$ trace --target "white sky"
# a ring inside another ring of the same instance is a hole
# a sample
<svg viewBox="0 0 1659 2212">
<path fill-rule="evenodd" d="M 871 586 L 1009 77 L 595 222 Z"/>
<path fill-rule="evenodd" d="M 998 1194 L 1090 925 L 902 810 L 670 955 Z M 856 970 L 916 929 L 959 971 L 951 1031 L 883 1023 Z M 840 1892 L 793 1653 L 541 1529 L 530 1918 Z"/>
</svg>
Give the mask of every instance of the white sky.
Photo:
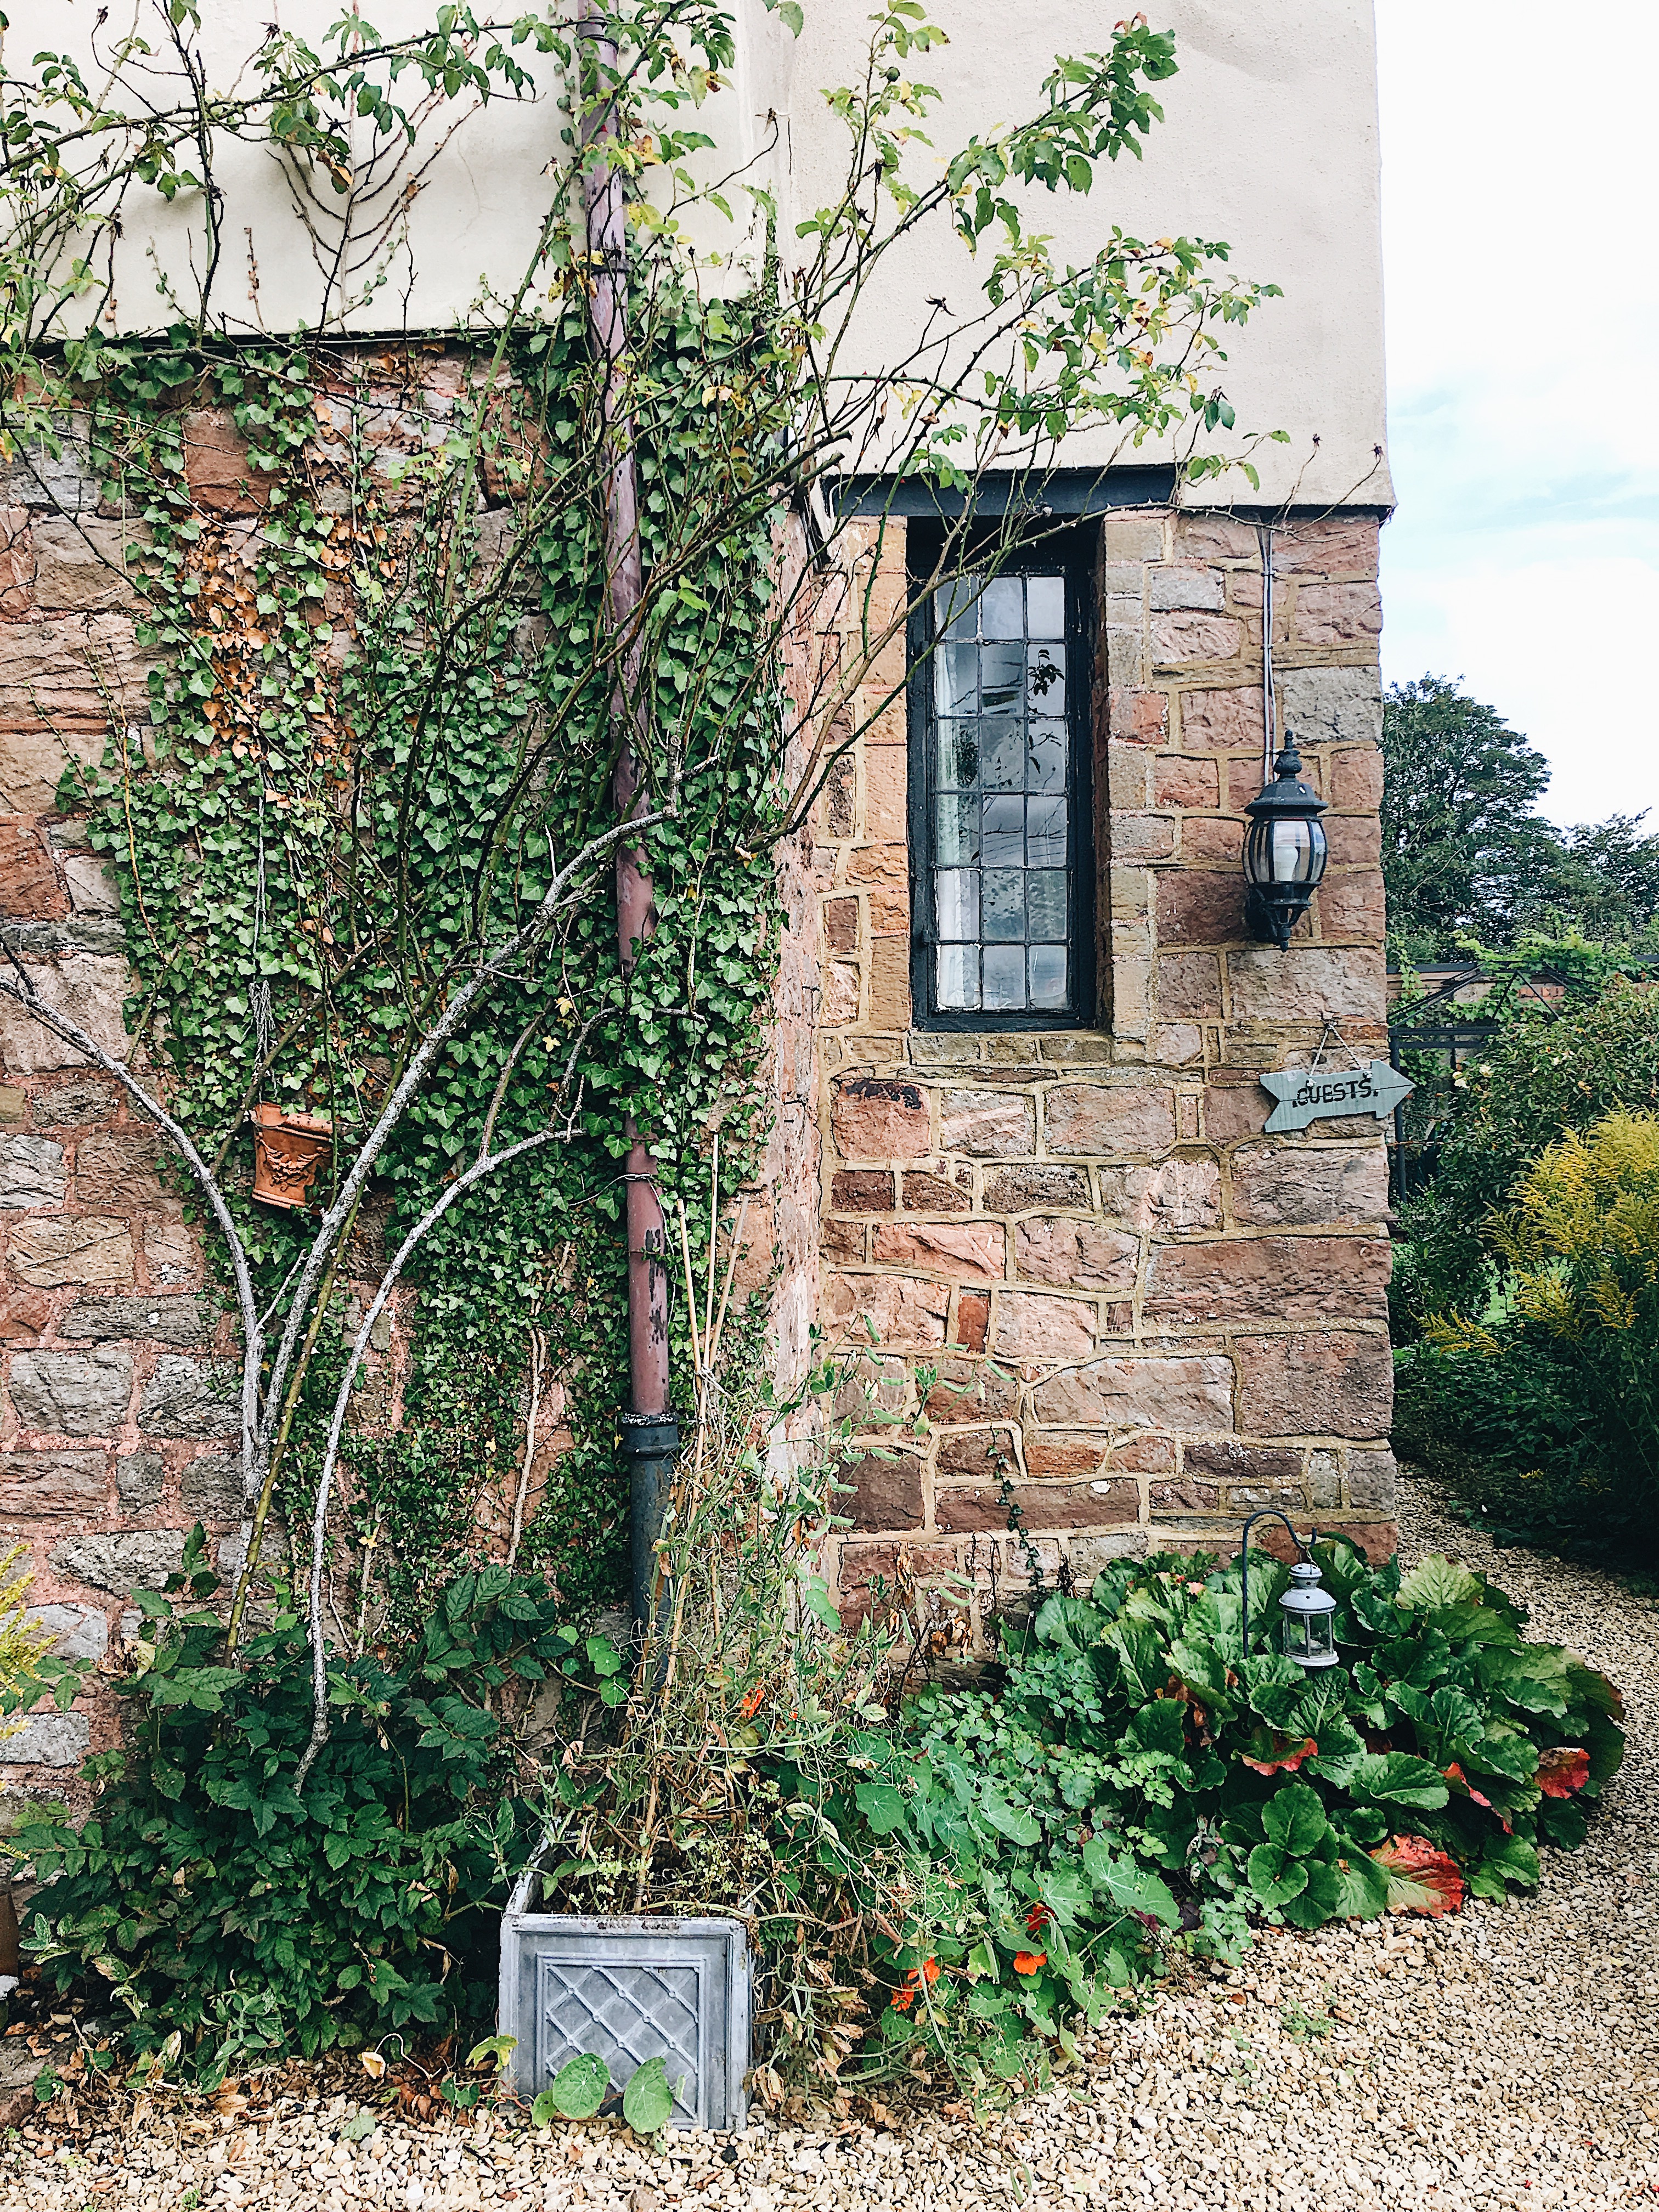
<svg viewBox="0 0 1659 2212">
<path fill-rule="evenodd" d="M 1555 774 L 1540 810 L 1563 823 L 1652 807 L 1649 830 L 1659 830 L 1659 695 L 1650 658 L 1659 640 L 1659 265 L 1652 170 L 1654 84 L 1659 82 L 1659 9 L 1651 0 L 1608 0 L 1583 16 L 1542 0 L 1378 0 L 1391 462 L 1400 509 L 1383 533 L 1384 676 L 1395 682 L 1431 672 L 1456 678 L 1547 753 Z"/>
</svg>

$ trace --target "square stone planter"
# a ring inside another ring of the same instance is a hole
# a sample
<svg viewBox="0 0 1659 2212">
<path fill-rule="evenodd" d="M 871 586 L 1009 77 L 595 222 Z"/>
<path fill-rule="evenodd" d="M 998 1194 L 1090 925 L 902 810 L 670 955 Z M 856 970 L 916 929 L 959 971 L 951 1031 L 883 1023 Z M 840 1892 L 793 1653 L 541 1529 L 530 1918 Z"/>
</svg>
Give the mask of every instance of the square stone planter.
<svg viewBox="0 0 1659 2212">
<path fill-rule="evenodd" d="M 509 2071 L 519 2094 L 532 2100 L 571 2058 L 587 2051 L 605 2060 L 615 2090 L 621 2091 L 641 2063 L 659 2055 L 675 2099 L 670 2125 L 724 2130 L 742 2127 L 747 2106 L 742 2084 L 750 2063 L 750 1979 L 744 1925 L 733 1918 L 610 1918 L 548 1915 L 526 1911 L 536 1876 L 530 1873 L 519 1883 L 502 1919 L 498 2032 L 517 2039 Z"/>
</svg>

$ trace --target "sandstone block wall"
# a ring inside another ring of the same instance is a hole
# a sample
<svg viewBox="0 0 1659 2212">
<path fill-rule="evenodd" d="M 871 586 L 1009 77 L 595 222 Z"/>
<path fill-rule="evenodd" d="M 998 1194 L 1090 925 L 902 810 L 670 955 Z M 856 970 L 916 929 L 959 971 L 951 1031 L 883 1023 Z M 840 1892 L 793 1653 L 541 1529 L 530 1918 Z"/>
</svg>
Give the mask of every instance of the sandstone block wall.
<svg viewBox="0 0 1659 2212">
<path fill-rule="evenodd" d="M 244 1508 L 237 1455 L 240 1348 L 234 1321 L 161 1159 L 161 1141 L 111 1081 L 18 1010 L 0 1000 L 0 1541 L 23 1541 L 34 1560 L 33 1607 L 64 1653 L 117 1664 L 137 1622 L 131 1591 L 158 1583 L 180 1560 L 188 1529 L 201 1519 L 226 1571 L 240 1565 Z M 122 1015 L 131 981 L 117 892 L 57 792 L 68 763 L 98 761 L 112 731 L 141 745 L 149 729 L 149 656 L 136 642 L 139 599 L 125 574 L 135 526 L 106 511 L 70 442 L 61 460 L 22 461 L 0 484 L 0 934 L 49 1000 L 64 1006 L 118 1060 L 133 1054 Z M 782 934 L 773 1048 L 759 1074 L 769 1131 L 763 1171 L 744 1212 L 737 1287 L 769 1292 L 779 1394 L 795 1389 L 808 1366 L 818 1286 L 818 1146 L 812 1011 L 819 991 L 818 885 L 807 832 L 779 850 Z M 229 560 L 268 496 L 227 413 L 200 408 L 183 422 L 187 475 L 201 526 Z M 405 459 L 448 410 L 467 366 L 459 356 L 430 346 L 384 359 L 364 421 L 387 460 Z M 117 1740 L 114 1703 L 96 1676 L 70 1713 L 38 1717 L 0 1745 L 0 1781 L 61 1790 L 83 1753 Z M 380 1426 L 398 1419 L 414 1296 L 402 1291 L 377 1328 L 353 1415 Z M 816 592 L 804 590 L 782 675 L 803 716 L 823 672 Z M 545 1376 L 526 1504 L 532 1516 L 557 1456 L 570 1445 L 559 1377 Z M 385 1263 L 384 1209 L 366 1207 L 346 1261 L 348 1326 Z M 474 1525 L 480 1547 L 501 1549 L 513 1517 L 514 1468 L 479 1495 Z M 808 562 L 804 535 L 794 526 L 780 535 L 778 560 L 793 586 Z M 483 517 L 486 557 L 508 526 L 499 505 Z M 267 1531 L 267 1557 L 282 1555 L 282 1532 Z M 510 488 L 492 476 L 489 496 L 504 501 Z M 157 1071 L 137 1060 L 134 1069 L 153 1087 Z"/>
<path fill-rule="evenodd" d="M 1375 1120 L 1322 1121 L 1301 1135 L 1266 1138 L 1261 1071 L 1310 1060 L 1328 1017 L 1364 1058 L 1385 1054 L 1376 520 L 1350 514 L 1276 530 L 1274 633 L 1280 727 L 1294 732 L 1327 814 L 1332 861 L 1314 908 L 1284 954 L 1244 933 L 1242 811 L 1262 784 L 1262 565 L 1255 526 L 1230 517 L 1134 511 L 1101 525 L 1095 744 L 1103 1018 L 1096 1029 L 946 1035 L 912 1027 L 904 703 L 883 710 L 831 776 L 818 821 L 825 973 L 819 1029 L 823 1324 L 858 1362 L 842 1401 L 864 1445 L 840 1567 L 842 1592 L 855 1606 L 875 1577 L 972 1585 L 976 1606 L 1040 1561 L 1083 1581 L 1114 1555 L 1233 1543 L 1245 1515 L 1265 1504 L 1352 1534 L 1376 1555 L 1394 1547 L 1385 1145 Z M 878 612 L 903 591 L 903 525 L 861 546 Z M 897 645 L 872 672 L 860 720 L 902 673 Z"/>
<path fill-rule="evenodd" d="M 127 1594 L 175 1567 L 193 1522 L 232 1539 L 243 1511 L 237 1454 L 237 1361 L 175 1189 L 163 1185 L 156 1132 L 128 1108 L 118 1086 L 8 1002 L 0 1011 L 0 1534 L 33 1552 L 35 1607 L 62 1653 L 101 1660 L 134 1624 Z M 70 445 L 59 461 L 18 462 L 0 494 L 0 934 L 43 988 L 119 1060 L 129 1057 L 122 1011 L 129 984 L 117 895 L 77 819 L 58 809 L 57 787 L 68 763 L 100 759 L 111 726 L 140 742 L 148 727 L 149 656 L 136 642 L 136 597 L 125 574 L 132 526 L 104 513 Z M 4 1769 L 64 1768 L 112 1736 L 113 1714 L 94 1697 L 66 1714 L 37 1717 L 0 1746 Z M 193 417 L 222 461 L 234 436 L 223 420 Z M 233 494 L 220 482 L 204 502 L 220 511 Z"/>
</svg>

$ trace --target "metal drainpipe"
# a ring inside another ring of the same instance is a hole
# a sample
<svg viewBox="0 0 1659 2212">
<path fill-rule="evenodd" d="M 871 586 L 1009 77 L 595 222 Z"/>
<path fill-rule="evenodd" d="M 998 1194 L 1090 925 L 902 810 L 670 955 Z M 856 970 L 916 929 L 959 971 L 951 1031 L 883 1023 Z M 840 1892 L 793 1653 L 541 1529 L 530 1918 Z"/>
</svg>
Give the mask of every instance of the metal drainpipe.
<svg viewBox="0 0 1659 2212">
<path fill-rule="evenodd" d="M 636 1622 L 650 1620 L 658 1565 L 654 1551 L 678 1443 L 678 1428 L 669 1410 L 669 1345 L 665 1226 L 652 1156 L 630 1112 L 626 1120 L 626 1213 L 630 1406 L 623 1417 L 622 1450 L 629 1468 L 632 1605 Z M 609 611 L 613 633 L 624 635 L 635 621 L 642 598 L 642 562 L 631 419 L 623 398 L 627 311 L 626 211 L 622 182 L 602 160 L 583 179 L 590 278 L 589 321 L 594 346 L 606 366 L 601 403 L 609 459 L 605 535 Z M 619 819 L 647 811 L 636 738 L 642 645 L 636 635 L 626 647 L 611 706 L 617 753 L 611 793 Z M 615 873 L 619 957 L 626 978 L 654 927 L 653 894 L 641 847 L 617 849 Z M 601 19 L 593 0 L 584 0 L 580 24 L 599 72 L 616 78 L 616 43 L 592 27 Z M 612 127 L 611 110 L 600 109 L 589 127 L 603 141 Z"/>
</svg>

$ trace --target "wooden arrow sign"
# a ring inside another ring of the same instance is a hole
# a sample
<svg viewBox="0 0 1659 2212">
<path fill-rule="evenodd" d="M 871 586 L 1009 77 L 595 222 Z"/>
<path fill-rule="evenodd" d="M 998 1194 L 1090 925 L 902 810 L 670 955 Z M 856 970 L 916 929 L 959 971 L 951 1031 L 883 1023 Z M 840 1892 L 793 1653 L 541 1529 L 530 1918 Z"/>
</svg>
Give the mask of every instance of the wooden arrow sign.
<svg viewBox="0 0 1659 2212">
<path fill-rule="evenodd" d="M 1368 1114 L 1383 1121 L 1413 1090 L 1413 1083 L 1388 1064 L 1375 1060 L 1363 1066 L 1297 1068 L 1261 1074 L 1261 1081 L 1278 1102 L 1264 1127 L 1267 1133 L 1304 1128 L 1316 1119 Z"/>
</svg>

